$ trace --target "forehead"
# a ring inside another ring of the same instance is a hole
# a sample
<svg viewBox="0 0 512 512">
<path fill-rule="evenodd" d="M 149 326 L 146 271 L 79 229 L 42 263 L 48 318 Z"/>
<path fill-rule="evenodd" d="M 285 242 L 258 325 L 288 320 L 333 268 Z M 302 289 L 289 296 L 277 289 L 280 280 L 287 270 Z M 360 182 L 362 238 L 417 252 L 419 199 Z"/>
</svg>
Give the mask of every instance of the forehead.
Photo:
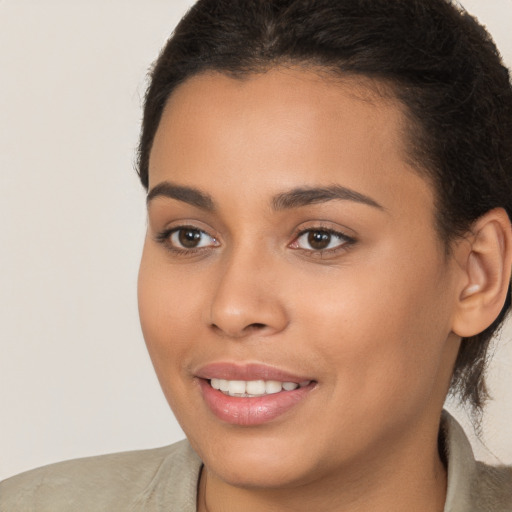
<svg viewBox="0 0 512 512">
<path fill-rule="evenodd" d="M 168 129 L 180 122 L 180 132 L 186 127 L 198 131 L 198 123 L 205 129 L 211 126 L 210 120 L 227 127 L 229 123 L 243 118 L 249 123 L 264 118 L 267 123 L 277 122 L 276 128 L 281 125 L 285 128 L 312 128 L 315 123 L 321 124 L 328 130 L 332 130 L 333 125 L 351 122 L 353 131 L 363 127 L 365 132 L 381 129 L 385 123 L 388 129 L 380 134 L 391 135 L 386 140 L 394 145 L 396 150 L 406 149 L 402 142 L 402 134 L 406 133 L 406 118 L 403 104 L 394 97 L 391 87 L 382 82 L 365 77 L 351 76 L 337 76 L 321 69 L 293 67 L 276 67 L 263 72 L 234 77 L 217 72 L 207 72 L 191 77 L 175 89 L 168 100 L 162 116 L 161 127 Z"/>
<path fill-rule="evenodd" d="M 297 68 L 275 68 L 266 72 L 236 78 L 217 73 L 207 73 L 190 78 L 175 90 L 169 99 L 156 134 L 150 158 L 149 172 L 150 188 L 167 179 L 222 193 L 235 190 L 248 196 L 255 191 L 274 193 L 300 185 L 314 186 L 337 183 L 369 195 L 380 195 L 385 190 L 389 200 L 410 196 L 410 188 L 417 187 L 430 204 L 432 200 L 431 188 L 408 163 L 406 138 L 407 126 L 404 108 L 385 85 L 356 77 L 338 78 L 319 72 Z"/>
</svg>

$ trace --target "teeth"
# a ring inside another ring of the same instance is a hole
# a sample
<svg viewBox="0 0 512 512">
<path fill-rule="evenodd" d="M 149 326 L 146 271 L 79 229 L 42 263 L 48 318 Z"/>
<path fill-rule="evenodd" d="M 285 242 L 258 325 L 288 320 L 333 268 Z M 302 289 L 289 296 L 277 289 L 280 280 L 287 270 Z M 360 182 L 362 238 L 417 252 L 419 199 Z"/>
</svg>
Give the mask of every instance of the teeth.
<svg viewBox="0 0 512 512">
<path fill-rule="evenodd" d="M 228 394 L 232 396 L 236 395 L 240 395 L 246 393 L 246 385 L 245 381 L 229 381 Z"/>
<path fill-rule="evenodd" d="M 217 378 L 212 378 L 210 383 L 213 388 L 221 391 L 229 396 L 246 397 L 256 397 L 263 396 L 267 394 L 274 394 L 283 391 L 290 391 L 309 385 L 310 381 L 301 382 L 300 384 L 293 382 L 283 382 L 271 380 L 267 381 L 261 380 L 248 381 L 219 379 Z"/>
<path fill-rule="evenodd" d="M 254 395 L 264 395 L 265 393 L 266 386 L 265 385 L 265 381 L 261 380 L 256 380 L 258 381 L 250 381 L 246 382 L 246 387 L 245 391 L 247 394 Z"/>
<path fill-rule="evenodd" d="M 265 384 L 265 390 L 267 394 L 272 394 L 280 392 L 282 389 L 282 383 L 278 381 L 266 381 Z"/>
</svg>

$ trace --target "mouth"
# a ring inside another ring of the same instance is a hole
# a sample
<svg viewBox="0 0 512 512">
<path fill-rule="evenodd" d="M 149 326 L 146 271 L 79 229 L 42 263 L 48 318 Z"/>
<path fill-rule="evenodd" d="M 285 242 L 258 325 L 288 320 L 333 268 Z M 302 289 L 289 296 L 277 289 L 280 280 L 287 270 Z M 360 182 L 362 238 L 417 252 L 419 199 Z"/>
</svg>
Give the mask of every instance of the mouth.
<svg viewBox="0 0 512 512">
<path fill-rule="evenodd" d="M 248 381 L 240 380 L 229 380 L 216 378 L 212 378 L 209 382 L 212 388 L 220 391 L 227 396 L 236 397 L 254 398 L 279 393 L 283 391 L 292 391 L 301 387 L 304 388 L 311 384 L 312 381 L 308 380 L 298 383 L 289 381 L 283 382 L 275 380 L 252 380 Z"/>
<path fill-rule="evenodd" d="M 298 376 L 264 365 L 239 365 L 228 363 L 215 363 L 202 368 L 196 375 L 199 382 L 203 400 L 215 417 L 225 423 L 241 426 L 255 426 L 267 423 L 294 410 L 304 402 L 317 384 L 315 380 Z"/>
</svg>

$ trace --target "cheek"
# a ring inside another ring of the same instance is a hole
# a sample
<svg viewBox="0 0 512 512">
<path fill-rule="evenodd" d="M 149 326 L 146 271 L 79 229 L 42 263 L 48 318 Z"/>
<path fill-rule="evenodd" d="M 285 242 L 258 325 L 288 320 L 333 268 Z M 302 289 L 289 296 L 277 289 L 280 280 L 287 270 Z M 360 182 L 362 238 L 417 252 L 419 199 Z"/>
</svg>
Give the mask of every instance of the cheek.
<svg viewBox="0 0 512 512">
<path fill-rule="evenodd" d="M 307 333 L 304 340 L 316 340 L 318 357 L 324 367 L 332 368 L 327 377 L 340 395 L 340 401 L 355 396 L 360 397 L 361 403 L 378 409 L 391 402 L 396 402 L 397 392 L 405 401 L 409 398 L 417 403 L 419 397 L 428 395 L 435 384 L 437 374 L 442 363 L 444 345 L 449 332 L 449 307 L 441 292 L 443 285 L 436 261 L 421 269 L 405 260 L 401 261 L 396 256 L 388 262 L 382 257 L 379 265 L 358 269 L 346 269 L 334 285 L 314 286 L 301 306 L 302 327 Z"/>
<path fill-rule="evenodd" d="M 193 402 L 190 398 L 194 390 L 186 362 L 190 360 L 195 345 L 193 341 L 199 339 L 197 315 L 199 305 L 198 294 L 193 292 L 186 274 L 181 271 L 172 271 L 165 259 L 146 243 L 140 266 L 138 284 L 138 294 L 139 312 L 142 330 L 148 351 L 163 392 L 178 420 L 194 415 Z"/>
<path fill-rule="evenodd" d="M 163 374 L 167 380 L 171 377 L 169 366 L 174 364 L 179 365 L 179 361 L 183 360 L 193 344 L 191 341 L 197 338 L 198 316 L 200 312 L 200 298 L 186 272 L 179 269 L 172 269 L 162 256 L 146 243 L 144 249 L 139 272 L 138 285 L 138 300 L 141 325 L 146 344 L 157 374 L 163 384 Z"/>
</svg>

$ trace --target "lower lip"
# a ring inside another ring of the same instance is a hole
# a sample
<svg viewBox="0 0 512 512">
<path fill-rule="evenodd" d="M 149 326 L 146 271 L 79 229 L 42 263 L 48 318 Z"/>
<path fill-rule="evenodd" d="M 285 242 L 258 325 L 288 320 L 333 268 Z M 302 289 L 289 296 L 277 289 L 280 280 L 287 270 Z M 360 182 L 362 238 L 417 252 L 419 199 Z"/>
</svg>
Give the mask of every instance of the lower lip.
<svg viewBox="0 0 512 512">
<path fill-rule="evenodd" d="M 294 407 L 301 403 L 314 386 L 313 382 L 307 386 L 298 388 L 291 391 L 284 391 L 259 397 L 234 397 L 226 395 L 220 391 L 212 388 L 208 381 L 203 379 L 199 379 L 200 385 L 205 402 L 212 412 L 216 416 L 223 421 L 231 424 L 245 426 L 253 426 L 267 423 L 284 414 Z"/>
</svg>

